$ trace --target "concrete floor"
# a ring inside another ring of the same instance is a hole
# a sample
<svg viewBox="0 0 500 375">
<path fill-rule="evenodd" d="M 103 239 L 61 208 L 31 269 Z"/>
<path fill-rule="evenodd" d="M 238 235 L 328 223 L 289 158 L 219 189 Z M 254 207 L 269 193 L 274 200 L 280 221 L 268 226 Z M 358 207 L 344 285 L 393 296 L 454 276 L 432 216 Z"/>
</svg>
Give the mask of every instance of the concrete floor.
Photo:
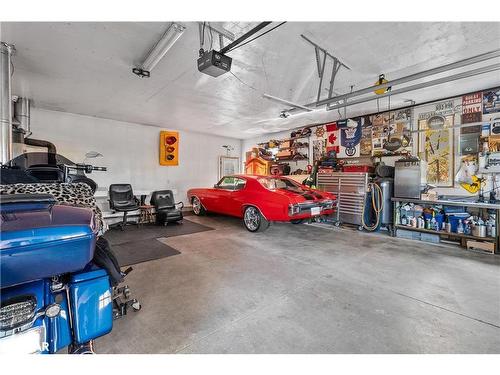
<svg viewBox="0 0 500 375">
<path fill-rule="evenodd" d="M 96 351 L 103 353 L 500 353 L 500 256 L 472 253 L 456 247 L 435 245 L 342 229 L 326 229 L 306 225 L 274 224 L 264 233 L 254 234 L 247 232 L 238 219 L 216 216 L 188 218 L 217 229 L 212 231 L 164 239 L 165 243 L 181 251 L 180 255 L 136 265 L 127 280 L 135 296 L 141 300 L 144 309 L 115 322 L 113 331 L 96 342 Z"/>
</svg>

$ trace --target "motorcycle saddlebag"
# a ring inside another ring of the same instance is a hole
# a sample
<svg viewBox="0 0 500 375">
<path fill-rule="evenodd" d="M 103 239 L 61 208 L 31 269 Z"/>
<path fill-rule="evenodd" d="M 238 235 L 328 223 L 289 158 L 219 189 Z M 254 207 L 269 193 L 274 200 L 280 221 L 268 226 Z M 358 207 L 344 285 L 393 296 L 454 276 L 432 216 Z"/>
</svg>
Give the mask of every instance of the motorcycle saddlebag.
<svg viewBox="0 0 500 375">
<path fill-rule="evenodd" d="M 77 343 L 81 344 L 109 333 L 112 329 L 113 314 L 112 291 L 108 276 L 105 270 L 92 265 L 87 267 L 84 271 L 77 273 L 71 275 L 69 290 L 73 320 L 74 332 L 74 337 Z"/>
<path fill-rule="evenodd" d="M 54 205 L 55 201 L 49 196 L 38 195 L 37 197 L 25 195 L 2 195 L 0 208 L 1 214 L 0 222 L 1 226 L 0 251 L 0 272 L 2 288 L 66 273 L 71 273 L 82 269 L 93 259 L 96 236 L 92 210 L 59 205 Z"/>
</svg>

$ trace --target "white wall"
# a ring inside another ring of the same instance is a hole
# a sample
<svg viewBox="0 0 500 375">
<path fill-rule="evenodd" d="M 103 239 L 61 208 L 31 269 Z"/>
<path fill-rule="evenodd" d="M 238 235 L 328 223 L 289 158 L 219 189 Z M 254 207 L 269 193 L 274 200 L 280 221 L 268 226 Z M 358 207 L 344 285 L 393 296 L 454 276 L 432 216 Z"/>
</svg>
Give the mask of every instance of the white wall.
<svg viewBox="0 0 500 375">
<path fill-rule="evenodd" d="M 108 167 L 108 172 L 95 172 L 90 176 L 99 184 L 99 190 L 107 190 L 110 183 L 130 183 L 134 189 L 151 191 L 170 188 L 176 191 L 176 199 L 186 202 L 186 191 L 193 187 L 208 187 L 217 182 L 218 172 L 218 157 L 226 154 L 221 145 L 230 145 L 234 147 L 233 156 L 241 155 L 241 140 L 191 132 L 180 131 L 179 166 L 159 166 L 159 134 L 161 130 L 177 130 L 167 129 L 68 113 L 31 108 L 31 122 L 32 138 L 47 140 L 55 144 L 59 153 L 76 162 L 82 162 L 88 150 L 102 153 L 104 157 L 87 160 L 91 164 Z"/>
</svg>

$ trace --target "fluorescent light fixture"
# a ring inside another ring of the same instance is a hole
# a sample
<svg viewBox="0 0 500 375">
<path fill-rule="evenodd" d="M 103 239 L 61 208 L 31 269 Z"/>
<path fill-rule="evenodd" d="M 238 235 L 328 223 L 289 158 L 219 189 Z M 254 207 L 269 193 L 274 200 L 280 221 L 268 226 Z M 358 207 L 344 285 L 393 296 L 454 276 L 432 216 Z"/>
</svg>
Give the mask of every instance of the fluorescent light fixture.
<svg viewBox="0 0 500 375">
<path fill-rule="evenodd" d="M 160 61 L 164 57 L 168 51 L 180 37 L 186 28 L 186 27 L 177 23 L 172 22 L 163 35 L 149 52 L 147 56 L 143 62 L 140 66 L 133 69 L 133 72 L 141 77 L 150 77 L 150 72 Z"/>
<path fill-rule="evenodd" d="M 307 107 L 296 103 L 294 103 L 285 99 L 279 98 L 271 95 L 265 94 L 263 94 L 262 97 L 279 103 L 283 104 L 299 109 L 309 112 L 313 111 L 313 109 Z"/>
</svg>

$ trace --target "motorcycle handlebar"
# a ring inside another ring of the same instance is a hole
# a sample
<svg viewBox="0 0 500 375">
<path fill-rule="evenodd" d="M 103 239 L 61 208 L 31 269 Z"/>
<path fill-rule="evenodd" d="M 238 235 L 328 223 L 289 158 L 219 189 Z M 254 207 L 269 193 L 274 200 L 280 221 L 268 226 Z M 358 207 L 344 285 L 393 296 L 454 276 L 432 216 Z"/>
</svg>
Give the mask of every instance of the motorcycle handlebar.
<svg viewBox="0 0 500 375">
<path fill-rule="evenodd" d="M 82 170 L 86 172 L 86 173 L 90 173 L 92 171 L 107 171 L 107 167 L 102 167 L 94 166 L 87 164 L 77 164 L 73 166 L 70 166 L 71 169 Z"/>
</svg>

